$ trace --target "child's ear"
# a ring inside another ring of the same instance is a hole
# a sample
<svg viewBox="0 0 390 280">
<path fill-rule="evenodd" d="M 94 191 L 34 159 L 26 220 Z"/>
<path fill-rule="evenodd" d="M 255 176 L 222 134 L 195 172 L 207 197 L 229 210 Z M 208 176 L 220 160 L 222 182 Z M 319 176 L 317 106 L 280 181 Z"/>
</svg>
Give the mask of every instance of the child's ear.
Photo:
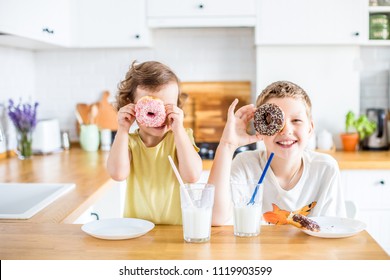
<svg viewBox="0 0 390 280">
<path fill-rule="evenodd" d="M 189 97 L 187 93 L 180 93 L 178 99 L 178 106 L 179 108 L 183 108 L 188 98 Z"/>
<path fill-rule="evenodd" d="M 309 136 L 311 136 L 313 134 L 314 130 L 314 124 L 313 120 L 310 120 L 309 131 Z"/>
</svg>

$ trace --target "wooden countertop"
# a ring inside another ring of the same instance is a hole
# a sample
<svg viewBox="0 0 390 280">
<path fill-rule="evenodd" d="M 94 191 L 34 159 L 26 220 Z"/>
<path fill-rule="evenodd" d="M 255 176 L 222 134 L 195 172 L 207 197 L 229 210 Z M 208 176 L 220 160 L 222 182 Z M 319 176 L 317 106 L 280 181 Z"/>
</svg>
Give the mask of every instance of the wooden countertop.
<svg viewBox="0 0 390 280">
<path fill-rule="evenodd" d="M 390 151 L 361 151 L 351 152 L 337 151 L 327 153 L 335 158 L 338 162 L 339 166 L 341 170 L 356 169 L 368 169 L 366 170 L 375 169 L 390 169 Z M 203 169 L 210 170 L 212 165 L 212 160 L 203 160 Z"/>
<path fill-rule="evenodd" d="M 129 260 L 133 259 L 144 260 L 166 259 L 173 260 L 180 259 L 189 260 L 196 259 L 205 260 L 214 259 L 227 260 L 250 259 L 283 259 L 310 260 L 347 259 L 382 260 L 390 258 L 366 231 L 348 238 L 334 239 L 326 239 L 309 236 L 292 226 L 262 226 L 260 235 L 256 237 L 242 238 L 233 236 L 233 226 L 213 227 L 210 242 L 197 244 L 187 243 L 183 240 L 182 226 L 157 226 L 145 235 L 137 238 L 125 240 L 103 240 L 92 237 L 84 233 L 81 229 L 81 225 L 71 224 L 52 224 L 44 223 L 38 224 L 24 223 L 0 224 L 0 260 L 15 259 L 102 259 Z"/>
</svg>

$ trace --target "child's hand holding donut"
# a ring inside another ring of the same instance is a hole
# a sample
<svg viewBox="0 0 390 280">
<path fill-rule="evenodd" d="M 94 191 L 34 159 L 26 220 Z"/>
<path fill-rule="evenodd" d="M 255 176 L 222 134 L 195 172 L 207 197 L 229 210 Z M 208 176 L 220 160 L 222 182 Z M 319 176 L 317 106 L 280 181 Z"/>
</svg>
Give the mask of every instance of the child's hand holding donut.
<svg viewBox="0 0 390 280">
<path fill-rule="evenodd" d="M 130 103 L 122 107 L 118 112 L 118 118 L 117 116 L 118 121 L 119 129 L 128 132 L 132 124 L 134 123 L 135 119 L 135 104 Z"/>
<path fill-rule="evenodd" d="M 221 138 L 221 142 L 228 144 L 235 148 L 242 146 L 262 140 L 262 137 L 259 135 L 252 135 L 248 134 L 247 129 L 248 124 L 251 119 L 253 119 L 254 113 L 256 109 L 253 104 L 243 106 L 234 113 L 234 109 L 238 103 L 238 99 L 235 99 L 228 109 L 228 116 L 226 124 Z"/>
<path fill-rule="evenodd" d="M 167 104 L 165 106 L 167 117 L 169 127 L 171 128 L 174 133 L 178 131 L 178 129 L 183 128 L 184 116 L 183 110 L 173 104 Z"/>
</svg>

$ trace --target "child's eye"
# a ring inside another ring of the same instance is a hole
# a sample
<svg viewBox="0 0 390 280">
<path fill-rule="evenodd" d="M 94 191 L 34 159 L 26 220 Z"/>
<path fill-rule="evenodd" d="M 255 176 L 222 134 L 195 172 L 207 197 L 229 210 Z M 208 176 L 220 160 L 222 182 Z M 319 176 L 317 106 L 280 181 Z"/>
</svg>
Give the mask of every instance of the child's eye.
<svg viewBox="0 0 390 280">
<path fill-rule="evenodd" d="M 293 119 L 292 121 L 295 123 L 299 123 L 303 121 L 299 119 Z"/>
</svg>

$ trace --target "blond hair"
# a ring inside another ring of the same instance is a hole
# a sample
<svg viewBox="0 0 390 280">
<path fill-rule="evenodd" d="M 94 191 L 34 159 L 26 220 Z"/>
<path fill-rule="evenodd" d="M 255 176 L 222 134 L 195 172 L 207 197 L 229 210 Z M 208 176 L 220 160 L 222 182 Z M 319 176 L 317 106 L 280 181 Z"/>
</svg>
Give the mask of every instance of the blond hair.
<svg viewBox="0 0 390 280">
<path fill-rule="evenodd" d="M 258 97 L 256 103 L 256 107 L 262 105 L 272 98 L 284 98 L 288 97 L 302 100 L 306 108 L 307 117 L 308 116 L 310 120 L 312 117 L 311 110 L 312 106 L 311 101 L 309 97 L 305 91 L 299 86 L 291 82 L 287 81 L 277 81 L 267 86 L 261 93 Z"/>
</svg>

